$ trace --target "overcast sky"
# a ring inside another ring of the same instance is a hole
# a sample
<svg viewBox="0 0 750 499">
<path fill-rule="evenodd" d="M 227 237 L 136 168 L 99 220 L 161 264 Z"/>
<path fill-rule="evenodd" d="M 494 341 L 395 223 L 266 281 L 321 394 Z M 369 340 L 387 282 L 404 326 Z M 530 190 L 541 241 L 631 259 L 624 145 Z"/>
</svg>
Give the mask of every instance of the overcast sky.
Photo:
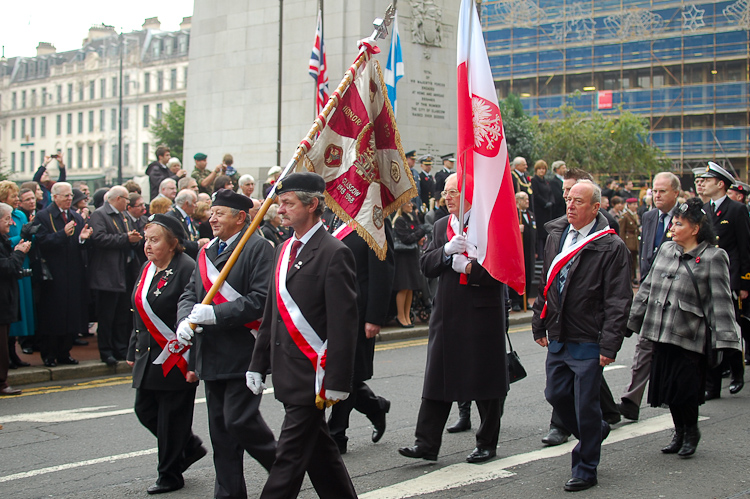
<svg viewBox="0 0 750 499">
<path fill-rule="evenodd" d="M 3 25 L 0 31 L 0 45 L 4 46 L 5 57 L 26 56 L 36 56 L 36 47 L 40 41 L 52 42 L 59 52 L 78 49 L 91 26 L 97 24 L 113 25 L 118 32 L 122 29 L 126 32 L 140 29 L 145 19 L 151 17 L 158 17 L 161 22 L 161 29 L 169 31 L 177 30 L 183 17 L 191 16 L 193 12 L 193 0 L 60 0 L 2 0 L 2 13 Z"/>
</svg>

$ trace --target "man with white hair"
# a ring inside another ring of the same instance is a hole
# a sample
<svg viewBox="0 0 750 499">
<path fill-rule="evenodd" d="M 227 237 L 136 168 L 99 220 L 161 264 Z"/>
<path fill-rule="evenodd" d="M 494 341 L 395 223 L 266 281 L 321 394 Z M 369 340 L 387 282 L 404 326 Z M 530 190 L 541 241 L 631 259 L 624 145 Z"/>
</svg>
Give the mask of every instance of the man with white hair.
<svg viewBox="0 0 750 499">
<path fill-rule="evenodd" d="M 178 220 L 181 224 L 186 235 L 184 243 L 185 251 L 191 258 L 196 259 L 199 249 L 210 241 L 208 238 L 199 238 L 198 230 L 192 218 L 198 200 L 195 191 L 188 189 L 184 189 L 179 192 L 174 200 L 175 204 L 166 214 Z"/>
<path fill-rule="evenodd" d="M 526 159 L 520 156 L 513 159 L 511 163 L 512 168 L 512 179 L 515 193 L 522 191 L 528 195 L 530 199 L 530 209 L 534 212 L 533 195 L 533 191 L 530 178 L 526 174 L 528 167 Z"/>
<path fill-rule="evenodd" d="M 127 275 L 129 267 L 135 258 L 134 250 L 143 237 L 133 226 L 126 213 L 129 202 L 129 193 L 123 186 L 114 186 L 107 192 L 104 204 L 91 215 L 90 220 L 93 231 L 91 238 L 95 249 L 89 268 L 89 284 L 91 289 L 96 291 L 98 324 L 97 334 L 101 360 L 110 366 L 116 365 L 117 361 L 126 359 L 130 332 L 128 327 L 130 323 L 130 300 Z"/>
<path fill-rule="evenodd" d="M 165 197 L 173 201 L 177 193 L 177 183 L 175 180 L 167 178 L 162 181 L 159 186 L 159 197 Z"/>
<path fill-rule="evenodd" d="M 246 197 L 250 197 L 254 191 L 255 187 L 255 180 L 253 176 L 248 174 L 245 174 L 240 177 L 238 182 L 241 194 L 245 195 Z"/>
<path fill-rule="evenodd" d="M 186 177 L 188 176 L 182 178 L 178 181 L 177 186 L 178 192 L 187 189 L 194 191 L 196 195 L 199 193 L 199 189 L 197 181 L 192 177 Z"/>
</svg>

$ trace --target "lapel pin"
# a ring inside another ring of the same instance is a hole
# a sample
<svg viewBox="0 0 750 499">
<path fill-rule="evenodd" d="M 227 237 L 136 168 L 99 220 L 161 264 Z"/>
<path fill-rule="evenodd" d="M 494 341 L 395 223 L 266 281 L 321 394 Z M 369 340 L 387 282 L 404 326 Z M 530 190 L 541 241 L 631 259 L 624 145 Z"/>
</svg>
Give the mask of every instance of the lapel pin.
<svg viewBox="0 0 750 499">
<path fill-rule="evenodd" d="M 303 262 L 302 261 L 298 261 L 294 266 L 297 270 L 299 270 L 303 264 Z"/>
</svg>

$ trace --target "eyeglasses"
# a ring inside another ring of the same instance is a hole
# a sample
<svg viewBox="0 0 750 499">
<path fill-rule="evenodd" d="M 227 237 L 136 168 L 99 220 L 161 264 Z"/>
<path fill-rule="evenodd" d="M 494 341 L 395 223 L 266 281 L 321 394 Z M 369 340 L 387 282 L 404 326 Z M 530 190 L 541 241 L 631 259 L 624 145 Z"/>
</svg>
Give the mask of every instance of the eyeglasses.
<svg viewBox="0 0 750 499">
<path fill-rule="evenodd" d="M 457 197 L 461 194 L 458 190 L 454 189 L 449 189 L 451 190 L 445 190 L 441 192 L 441 195 L 445 198 L 453 198 Z"/>
<path fill-rule="evenodd" d="M 119 198 L 125 199 L 129 201 L 129 196 L 119 196 Z"/>
</svg>

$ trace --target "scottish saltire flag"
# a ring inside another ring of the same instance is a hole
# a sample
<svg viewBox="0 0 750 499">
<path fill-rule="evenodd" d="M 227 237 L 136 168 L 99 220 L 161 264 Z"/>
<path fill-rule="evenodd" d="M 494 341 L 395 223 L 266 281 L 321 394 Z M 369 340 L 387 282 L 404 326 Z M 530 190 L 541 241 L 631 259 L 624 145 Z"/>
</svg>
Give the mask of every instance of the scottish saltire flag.
<svg viewBox="0 0 750 499">
<path fill-rule="evenodd" d="M 385 79 L 389 101 L 390 99 L 395 115 L 397 110 L 397 101 L 396 86 L 398 82 L 404 75 L 404 67 L 399 34 L 397 24 L 397 13 L 393 20 L 392 29 L 392 36 L 389 54 L 386 66 Z"/>
<path fill-rule="evenodd" d="M 320 113 L 330 97 L 328 86 L 327 66 L 324 43 L 323 42 L 322 19 L 322 11 L 319 10 L 314 45 L 309 63 L 309 73 L 317 83 L 316 100 L 316 113 Z"/>
</svg>

